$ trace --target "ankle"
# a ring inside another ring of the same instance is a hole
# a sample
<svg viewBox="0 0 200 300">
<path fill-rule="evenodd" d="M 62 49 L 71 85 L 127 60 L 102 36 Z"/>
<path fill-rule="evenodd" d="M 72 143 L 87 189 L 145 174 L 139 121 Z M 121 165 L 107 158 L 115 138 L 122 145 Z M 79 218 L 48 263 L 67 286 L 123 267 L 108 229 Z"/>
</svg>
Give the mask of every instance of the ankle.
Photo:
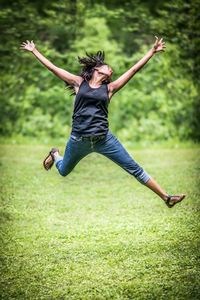
<svg viewBox="0 0 200 300">
<path fill-rule="evenodd" d="M 168 194 L 164 194 L 160 196 L 162 197 L 161 198 L 165 201 L 167 201 L 169 196 Z"/>
<path fill-rule="evenodd" d="M 59 152 L 57 151 L 52 154 L 54 159 L 54 160 L 59 157 Z"/>
</svg>

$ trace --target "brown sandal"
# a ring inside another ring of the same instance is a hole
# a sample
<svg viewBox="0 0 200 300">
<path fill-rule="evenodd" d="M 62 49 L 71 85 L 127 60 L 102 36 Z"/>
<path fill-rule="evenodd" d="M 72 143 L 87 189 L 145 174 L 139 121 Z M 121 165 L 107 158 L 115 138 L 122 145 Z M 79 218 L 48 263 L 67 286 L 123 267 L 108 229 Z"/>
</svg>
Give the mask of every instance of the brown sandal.
<svg viewBox="0 0 200 300">
<path fill-rule="evenodd" d="M 48 170 L 46 171 L 50 170 L 54 163 L 54 155 L 52 155 L 56 152 L 58 152 L 60 151 L 56 148 L 52 148 L 48 155 L 44 160 L 43 163 L 43 167 L 44 165 L 45 170 Z"/>
<path fill-rule="evenodd" d="M 170 208 L 171 208 L 176 204 L 180 202 L 184 199 L 186 195 L 184 194 L 180 195 L 168 195 L 167 201 L 166 199 L 165 201 L 166 205 Z"/>
</svg>

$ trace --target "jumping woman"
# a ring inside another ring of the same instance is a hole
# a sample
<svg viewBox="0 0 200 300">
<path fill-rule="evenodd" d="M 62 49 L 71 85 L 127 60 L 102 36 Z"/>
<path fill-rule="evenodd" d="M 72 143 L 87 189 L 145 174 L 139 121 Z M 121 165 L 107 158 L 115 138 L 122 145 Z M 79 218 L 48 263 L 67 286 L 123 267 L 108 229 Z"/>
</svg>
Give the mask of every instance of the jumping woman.
<svg viewBox="0 0 200 300">
<path fill-rule="evenodd" d="M 90 54 L 86 53 L 86 57 L 80 58 L 78 56 L 79 62 L 82 66 L 82 70 L 79 76 L 73 74 L 56 66 L 43 56 L 37 49 L 33 41 L 27 41 L 22 43 L 20 49 L 26 50 L 32 52 L 37 59 L 46 67 L 69 86 L 73 90 L 75 97 L 74 109 L 72 119 L 72 129 L 65 150 L 64 157 L 60 156 L 58 148 L 52 148 L 48 155 L 43 161 L 44 169 L 49 170 L 55 162 L 55 164 L 61 176 L 67 176 L 74 168 L 80 160 L 90 153 L 95 152 L 102 154 L 117 164 L 134 177 L 141 183 L 149 188 L 161 198 L 169 208 L 180 202 L 185 198 L 186 194 L 174 195 L 170 195 L 162 189 L 156 181 L 133 159 L 119 141 L 112 133 L 109 129 L 108 122 L 108 106 L 113 95 L 121 89 L 150 59 L 153 56 L 160 51 L 164 51 L 165 45 L 162 38 L 155 37 L 156 39 L 152 48 L 148 51 L 146 55 L 127 71 L 123 74 L 115 81 L 111 81 L 112 69 L 104 60 L 104 52 L 99 51 L 95 54 Z"/>
</svg>

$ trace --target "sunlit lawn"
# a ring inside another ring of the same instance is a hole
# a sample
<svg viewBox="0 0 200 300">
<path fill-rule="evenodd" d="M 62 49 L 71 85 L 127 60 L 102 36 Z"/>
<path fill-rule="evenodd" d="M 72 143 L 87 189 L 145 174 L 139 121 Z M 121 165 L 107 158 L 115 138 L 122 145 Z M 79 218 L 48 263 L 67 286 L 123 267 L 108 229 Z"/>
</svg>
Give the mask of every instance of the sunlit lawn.
<svg viewBox="0 0 200 300">
<path fill-rule="evenodd" d="M 81 161 L 70 175 L 64 178 L 58 175 L 55 168 L 49 172 L 44 171 L 41 163 L 50 147 L 39 145 L 3 145 L 1 149 L 1 195 L 2 199 L 1 214 L 1 255 L 1 299 L 124 299 L 167 299 L 200 299 L 199 273 L 199 246 L 200 160 L 200 149 L 129 150 L 138 162 L 170 193 L 186 192 L 187 198 L 171 210 L 152 192 L 111 161 L 98 154 L 92 154 Z"/>
</svg>

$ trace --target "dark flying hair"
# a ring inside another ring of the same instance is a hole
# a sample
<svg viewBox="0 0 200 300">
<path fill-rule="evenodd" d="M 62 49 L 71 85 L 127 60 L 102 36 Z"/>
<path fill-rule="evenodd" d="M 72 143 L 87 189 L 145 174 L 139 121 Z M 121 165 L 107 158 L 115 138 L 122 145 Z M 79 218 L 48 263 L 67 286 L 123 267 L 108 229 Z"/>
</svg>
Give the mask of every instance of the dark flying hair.
<svg viewBox="0 0 200 300">
<path fill-rule="evenodd" d="M 104 65 L 108 65 L 107 64 L 105 61 L 104 63 L 105 55 L 104 51 L 99 51 L 95 54 L 89 53 L 86 52 L 86 57 L 79 57 L 78 55 L 78 60 L 81 65 L 83 65 L 80 75 L 81 77 L 87 81 L 89 81 L 92 77 L 92 76 L 96 66 L 97 67 Z M 70 95 L 75 95 L 75 91 L 73 86 L 72 86 L 66 82 L 65 83 L 67 88 L 73 90 L 73 93 Z M 105 83 L 109 83 L 111 81 L 107 80 L 103 82 Z"/>
</svg>

